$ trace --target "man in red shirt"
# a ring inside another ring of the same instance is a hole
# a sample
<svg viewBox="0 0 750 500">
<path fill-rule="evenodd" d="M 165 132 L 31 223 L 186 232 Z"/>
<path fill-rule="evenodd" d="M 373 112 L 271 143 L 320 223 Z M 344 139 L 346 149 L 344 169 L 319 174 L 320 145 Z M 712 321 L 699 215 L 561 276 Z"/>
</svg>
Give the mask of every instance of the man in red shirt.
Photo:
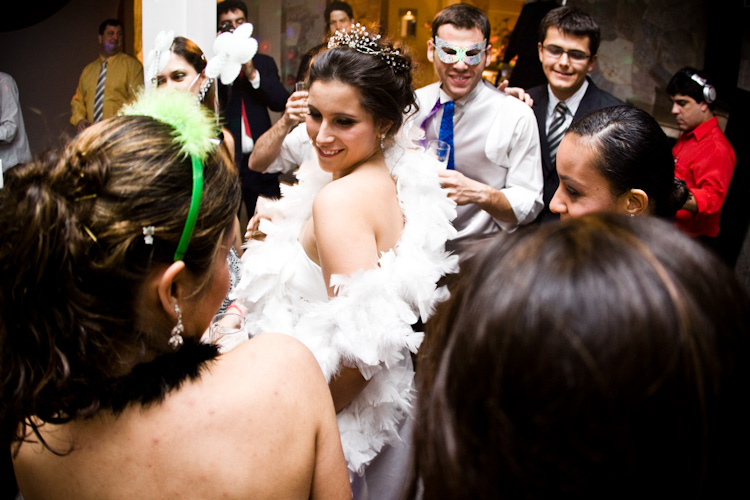
<svg viewBox="0 0 750 500">
<path fill-rule="evenodd" d="M 720 129 L 712 110 L 716 99 L 716 91 L 703 74 L 692 68 L 686 67 L 677 72 L 668 83 L 667 91 L 673 103 L 672 110 L 682 134 L 673 148 L 673 155 L 675 159 L 675 176 L 685 181 L 690 192 L 688 200 L 676 216 L 676 225 L 692 237 L 699 238 L 712 247 L 719 232 L 720 215 L 726 196 L 736 163 L 736 157 L 733 148 Z"/>
</svg>

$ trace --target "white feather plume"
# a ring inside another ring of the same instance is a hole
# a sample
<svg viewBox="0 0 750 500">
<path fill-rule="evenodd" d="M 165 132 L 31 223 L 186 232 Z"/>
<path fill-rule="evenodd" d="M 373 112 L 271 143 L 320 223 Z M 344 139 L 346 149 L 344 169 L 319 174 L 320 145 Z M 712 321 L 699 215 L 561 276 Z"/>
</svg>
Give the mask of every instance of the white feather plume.
<svg viewBox="0 0 750 500">
<path fill-rule="evenodd" d="M 244 23 L 232 32 L 226 32 L 221 34 L 215 39 L 213 47 L 214 57 L 207 63 L 206 74 L 210 79 L 220 77 L 221 82 L 226 85 L 230 84 L 237 78 L 243 64 L 251 60 L 257 52 L 258 44 L 251 36 L 254 26 L 250 23 Z"/>
<path fill-rule="evenodd" d="M 170 55 L 170 49 L 174 39 L 174 30 L 160 31 L 157 35 L 154 44 L 154 48 L 150 50 L 146 59 L 147 75 L 147 82 L 149 83 L 156 77 L 157 73 L 163 69 L 168 62 Z"/>
</svg>

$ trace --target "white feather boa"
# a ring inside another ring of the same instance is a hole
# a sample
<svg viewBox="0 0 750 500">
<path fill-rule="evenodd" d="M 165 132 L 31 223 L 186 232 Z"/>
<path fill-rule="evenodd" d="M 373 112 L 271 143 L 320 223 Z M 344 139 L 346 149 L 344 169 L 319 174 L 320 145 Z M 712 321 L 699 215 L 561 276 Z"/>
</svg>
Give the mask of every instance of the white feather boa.
<svg viewBox="0 0 750 500">
<path fill-rule="evenodd" d="M 341 366 L 357 367 L 369 383 L 352 403 L 337 415 L 345 457 L 351 473 L 362 474 L 366 466 L 385 445 L 399 443 L 398 426 L 411 410 L 413 395 L 413 371 L 409 352 L 416 353 L 424 334 L 411 328 L 420 316 L 425 321 L 439 302 L 447 298 L 448 291 L 435 285 L 442 276 L 458 269 L 457 257 L 445 252 L 445 242 L 456 234 L 451 222 L 456 214 L 455 203 L 448 199 L 440 187 L 437 176 L 438 164 L 421 150 L 408 150 L 398 144 L 386 151 L 386 162 L 397 185 L 398 197 L 405 219 L 403 232 L 395 248 L 381 255 L 378 267 L 358 272 L 351 276 L 335 275 L 331 277 L 332 285 L 337 286 L 337 296 L 331 299 L 305 299 L 290 291 L 293 269 L 289 264 L 300 250 L 297 238 L 302 226 L 311 215 L 313 199 L 331 177 L 316 166 L 300 170 L 298 186 L 284 186 L 282 199 L 272 203 L 272 209 L 283 217 L 263 222 L 260 229 L 268 235 L 264 241 L 251 241 L 243 257 L 243 276 L 235 292 L 237 299 L 248 311 L 248 320 L 257 332 L 274 331 L 290 334 L 305 343 L 315 355 L 328 382 Z"/>
</svg>

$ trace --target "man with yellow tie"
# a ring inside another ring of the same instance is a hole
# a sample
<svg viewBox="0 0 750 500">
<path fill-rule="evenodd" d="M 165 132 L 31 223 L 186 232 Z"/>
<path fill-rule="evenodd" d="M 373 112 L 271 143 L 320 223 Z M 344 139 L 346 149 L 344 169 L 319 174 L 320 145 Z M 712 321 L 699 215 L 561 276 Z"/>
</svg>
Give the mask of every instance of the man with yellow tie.
<svg viewBox="0 0 750 500">
<path fill-rule="evenodd" d="M 76 92 L 71 101 L 71 115 L 70 122 L 79 132 L 95 122 L 115 115 L 122 106 L 134 98 L 137 91 L 144 87 L 142 64 L 135 58 L 123 52 L 123 32 L 122 25 L 117 19 L 108 19 L 100 23 L 98 41 L 100 48 L 100 56 L 86 66 L 81 74 Z"/>
</svg>

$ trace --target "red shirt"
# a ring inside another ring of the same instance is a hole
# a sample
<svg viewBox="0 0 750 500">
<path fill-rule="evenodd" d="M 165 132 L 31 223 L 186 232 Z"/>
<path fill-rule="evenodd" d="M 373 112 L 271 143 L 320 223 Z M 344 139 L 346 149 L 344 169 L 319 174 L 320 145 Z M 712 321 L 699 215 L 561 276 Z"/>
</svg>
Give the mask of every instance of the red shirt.
<svg viewBox="0 0 750 500">
<path fill-rule="evenodd" d="M 721 209 L 723 205 L 736 163 L 735 151 L 718 126 L 717 118 L 713 117 L 690 131 L 682 134 L 673 148 L 673 155 L 675 159 L 675 176 L 685 181 L 696 200 L 699 211 L 695 214 L 683 209 L 679 210 L 676 215 L 676 226 L 692 237 L 703 235 L 713 237 L 718 235 Z"/>
</svg>

